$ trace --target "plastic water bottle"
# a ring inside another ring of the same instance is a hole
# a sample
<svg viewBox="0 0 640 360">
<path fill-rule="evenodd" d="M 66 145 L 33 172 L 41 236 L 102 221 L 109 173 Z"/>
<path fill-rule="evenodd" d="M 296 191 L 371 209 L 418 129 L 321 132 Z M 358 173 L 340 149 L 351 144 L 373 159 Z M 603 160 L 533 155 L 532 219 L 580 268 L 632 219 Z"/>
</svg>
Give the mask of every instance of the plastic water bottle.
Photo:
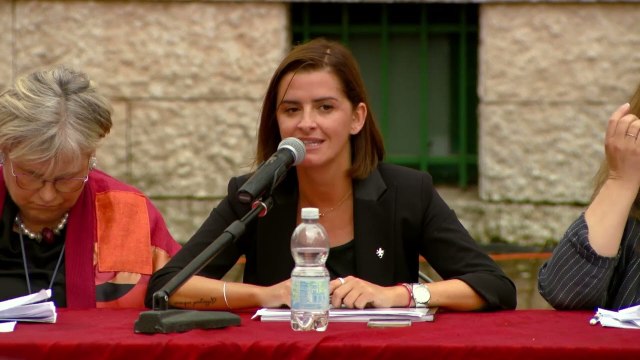
<svg viewBox="0 0 640 360">
<path fill-rule="evenodd" d="M 325 331 L 328 325 L 329 313 L 329 274 L 325 266 L 330 247 L 328 235 L 324 227 L 318 221 L 320 211 L 316 208 L 302 208 L 301 213 L 302 222 L 294 230 L 291 240 L 291 251 L 296 264 L 291 276 L 291 328 L 296 331 Z"/>
</svg>

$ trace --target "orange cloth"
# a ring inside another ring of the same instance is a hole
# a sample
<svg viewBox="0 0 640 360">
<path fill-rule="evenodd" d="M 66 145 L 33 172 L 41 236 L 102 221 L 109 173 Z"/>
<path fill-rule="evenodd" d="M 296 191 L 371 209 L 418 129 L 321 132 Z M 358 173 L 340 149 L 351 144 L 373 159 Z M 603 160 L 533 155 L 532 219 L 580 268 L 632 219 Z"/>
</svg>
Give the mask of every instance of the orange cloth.
<svg viewBox="0 0 640 360">
<path fill-rule="evenodd" d="M 98 269 L 102 272 L 110 271 L 139 273 L 149 275 L 153 272 L 150 233 L 150 229 L 146 199 L 143 195 L 124 191 L 110 191 L 96 194 L 96 208 L 98 255 Z"/>
</svg>

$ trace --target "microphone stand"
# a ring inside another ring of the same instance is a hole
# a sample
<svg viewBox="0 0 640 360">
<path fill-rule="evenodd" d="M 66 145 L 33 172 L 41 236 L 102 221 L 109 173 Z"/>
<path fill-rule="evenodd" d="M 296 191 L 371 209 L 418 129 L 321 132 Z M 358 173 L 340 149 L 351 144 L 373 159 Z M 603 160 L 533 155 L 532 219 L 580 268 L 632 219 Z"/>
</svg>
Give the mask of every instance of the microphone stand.
<svg viewBox="0 0 640 360">
<path fill-rule="evenodd" d="M 252 208 L 242 219 L 235 221 L 226 228 L 224 232 L 159 290 L 153 294 L 153 310 L 142 312 L 134 325 L 134 333 L 160 333 L 183 332 L 195 329 L 205 329 L 218 328 L 236 325 L 240 325 L 240 317 L 234 313 L 219 311 L 208 311 L 173 309 L 168 309 L 168 298 L 189 279 L 203 268 L 223 250 L 245 232 L 246 225 L 256 218 L 264 216 L 273 203 L 272 199 L 269 195 L 265 200 L 257 200 L 253 203 Z"/>
</svg>

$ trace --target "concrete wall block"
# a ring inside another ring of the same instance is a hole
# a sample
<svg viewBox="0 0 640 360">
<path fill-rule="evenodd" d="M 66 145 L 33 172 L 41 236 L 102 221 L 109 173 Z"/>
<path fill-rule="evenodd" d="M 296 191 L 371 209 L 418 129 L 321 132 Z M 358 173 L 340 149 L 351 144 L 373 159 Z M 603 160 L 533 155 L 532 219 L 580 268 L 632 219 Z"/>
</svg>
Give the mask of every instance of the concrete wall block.
<svg viewBox="0 0 640 360">
<path fill-rule="evenodd" d="M 483 221 L 478 223 L 479 227 L 472 227 L 473 232 L 482 242 L 505 242 L 510 244 L 540 246 L 549 246 L 560 240 L 568 227 L 579 215 L 584 209 L 580 207 L 549 205 L 541 205 L 497 204 L 490 206 L 483 204 L 489 211 Z"/>
<path fill-rule="evenodd" d="M 180 243 L 187 242 L 208 216 L 212 209 L 217 205 L 218 201 L 210 200 L 169 199 L 152 199 L 154 204 L 162 214 L 173 237 Z"/>
<path fill-rule="evenodd" d="M 229 177 L 249 171 L 255 154 L 255 138 L 259 113 L 261 104 L 254 101 L 237 100 L 221 102 L 140 102 L 132 104 L 131 147 L 131 179 L 132 183 L 151 195 L 176 196 L 219 196 L 225 194 Z"/>
<path fill-rule="evenodd" d="M 565 4 L 542 4 L 524 3 L 520 4 L 485 4 L 481 6 L 479 65 L 480 70 L 479 93 L 483 102 L 545 101 L 554 102 L 562 101 L 623 102 L 628 98 L 630 89 L 640 80 L 640 53 L 636 50 L 640 44 L 640 7 L 635 4 L 587 4 L 583 3 Z"/>
<path fill-rule="evenodd" d="M 286 30 L 287 23 L 285 5 L 275 3 L 107 2 L 77 2 L 56 1 L 52 2 L 16 2 L 16 52 L 15 59 L 19 72 L 25 72 L 44 65 L 63 63 L 78 67 L 92 74 L 95 80 L 102 84 L 102 92 L 114 98 L 223 98 L 227 99 L 244 98 L 259 99 L 263 94 L 265 84 L 287 47 Z"/>
<path fill-rule="evenodd" d="M 549 246 L 560 240 L 569 225 L 584 211 L 584 207 L 580 206 L 545 205 L 490 202 L 479 199 L 475 189 L 464 190 L 440 187 L 438 191 L 450 207 L 454 209 L 461 222 L 478 242 L 483 244 L 498 243 L 506 243 L 524 246 Z"/>
<path fill-rule="evenodd" d="M 127 143 L 129 122 L 128 115 L 128 103 L 121 101 L 112 101 L 113 112 L 112 115 L 112 127 L 110 132 L 102 141 L 99 145 L 96 156 L 97 160 L 98 168 L 123 181 L 129 182 L 130 178 L 128 171 L 128 159 L 129 155 Z"/>
<path fill-rule="evenodd" d="M 561 203 L 585 203 L 589 198 L 592 188 L 592 180 L 603 157 L 603 139 L 609 114 L 601 110 L 601 106 L 564 104 L 553 105 L 547 104 L 480 104 L 480 116 L 482 120 L 480 124 L 480 196 L 483 200 L 498 201 Z"/>
</svg>

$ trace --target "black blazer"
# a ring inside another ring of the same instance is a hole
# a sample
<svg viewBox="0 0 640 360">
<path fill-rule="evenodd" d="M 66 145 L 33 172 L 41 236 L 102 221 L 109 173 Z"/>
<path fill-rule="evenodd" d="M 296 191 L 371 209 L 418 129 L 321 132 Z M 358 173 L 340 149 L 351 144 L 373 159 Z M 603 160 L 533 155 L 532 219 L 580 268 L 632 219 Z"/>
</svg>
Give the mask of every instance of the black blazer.
<svg viewBox="0 0 640 360">
<path fill-rule="evenodd" d="M 423 256 L 443 279 L 457 278 L 468 284 L 487 301 L 487 309 L 513 309 L 516 305 L 515 286 L 499 267 L 475 242 L 436 191 L 428 173 L 390 164 L 381 164 L 365 180 L 354 180 L 354 226 L 355 276 L 383 286 L 406 282 L 418 282 L 419 255 Z M 273 192 L 274 204 L 265 216 L 248 225 L 244 234 L 212 260 L 199 274 L 213 278 L 221 278 L 236 262 L 241 255 L 246 256 L 243 282 L 264 286 L 272 285 L 289 278 L 295 264 L 290 251 L 290 237 L 296 225 L 298 197 L 297 178 L 293 167 L 285 179 Z M 152 276 L 147 295 L 147 307 L 151 304 L 151 296 L 211 243 L 234 221 L 249 212 L 249 207 L 237 200 L 236 192 L 250 174 L 230 179 L 227 197 L 223 199 L 179 253 L 174 256 L 168 264 Z"/>
</svg>

